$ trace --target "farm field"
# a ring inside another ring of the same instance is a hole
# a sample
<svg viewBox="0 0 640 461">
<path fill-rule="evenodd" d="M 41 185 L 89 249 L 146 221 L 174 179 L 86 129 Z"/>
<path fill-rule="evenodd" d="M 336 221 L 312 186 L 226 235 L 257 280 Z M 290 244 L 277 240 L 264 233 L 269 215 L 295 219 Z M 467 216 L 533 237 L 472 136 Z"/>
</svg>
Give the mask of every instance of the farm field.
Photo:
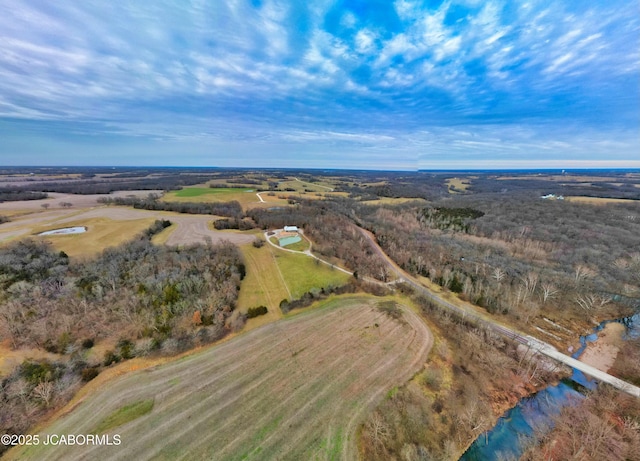
<svg viewBox="0 0 640 461">
<path fill-rule="evenodd" d="M 578 203 L 595 204 L 597 205 L 611 203 L 640 203 L 640 201 L 631 199 L 624 199 L 608 198 L 598 197 L 576 196 L 566 196 L 565 200 L 572 202 Z"/>
<path fill-rule="evenodd" d="M 432 340 L 429 330 L 411 310 L 398 306 L 402 314 L 400 320 L 395 320 L 378 308 L 380 298 L 363 297 L 326 301 L 322 307 L 257 329 L 202 352 L 153 369 L 139 371 L 117 379 L 87 398 L 68 414 L 39 432 L 43 438 L 48 434 L 73 434 L 92 433 L 96 428 L 113 426 L 113 420 L 137 418 L 109 430 L 108 434 L 120 434 L 122 442 L 120 446 L 34 446 L 8 453 L 8 459 L 94 459 L 98 460 L 163 459 L 265 460 L 274 459 L 353 459 L 357 458 L 356 429 L 367 411 L 391 389 L 409 379 L 425 362 Z"/>
<path fill-rule="evenodd" d="M 157 219 L 169 219 L 175 224 L 157 236 L 158 242 L 176 246 L 197 243 L 205 243 L 209 240 L 214 243 L 225 239 L 236 244 L 251 243 L 256 236 L 246 233 L 213 230 L 208 225 L 217 216 L 205 215 L 188 215 L 168 212 L 143 210 L 121 207 L 102 206 L 93 208 L 39 211 L 13 218 L 11 222 L 2 224 L 0 228 L 0 244 L 8 243 L 18 238 L 31 237 L 50 241 L 55 249 L 64 251 L 70 256 L 88 256 L 131 239 L 148 227 Z M 88 231 L 82 234 L 41 237 L 35 237 L 34 234 L 48 230 L 71 226 L 88 226 Z"/>
<path fill-rule="evenodd" d="M 115 220 L 104 217 L 78 220 L 65 223 L 64 227 L 87 226 L 87 232 L 79 234 L 48 236 L 36 236 L 35 239 L 48 241 L 57 250 L 64 251 L 69 257 L 91 256 L 99 253 L 109 247 L 117 246 L 131 239 L 151 226 L 156 218 L 150 217 L 133 220 Z M 50 225 L 34 228 L 33 232 L 37 233 L 51 229 Z"/>
<path fill-rule="evenodd" d="M 281 189 L 287 188 L 294 189 L 294 191 L 263 191 L 259 193 L 262 200 L 258 197 L 256 189 L 246 188 L 220 188 L 198 187 L 186 187 L 178 191 L 167 192 L 161 200 L 168 202 L 217 202 L 238 201 L 244 209 L 290 206 L 286 197 L 291 196 L 312 200 L 323 199 L 327 196 L 345 196 L 349 194 L 342 192 L 330 192 L 328 187 L 312 186 L 312 183 L 305 183 L 292 180 L 279 183 Z M 310 192 L 304 192 L 305 187 L 314 191 Z"/>
<path fill-rule="evenodd" d="M 458 193 L 462 191 L 466 191 L 470 187 L 471 183 L 468 179 L 454 178 L 450 178 L 445 181 L 449 193 L 453 194 Z M 451 189 L 452 185 L 454 189 Z"/>
<path fill-rule="evenodd" d="M 163 196 L 162 200 L 166 202 L 192 202 L 196 203 L 205 202 L 220 202 L 237 201 L 242 205 L 244 209 L 262 206 L 266 204 L 261 202 L 256 194 L 255 189 L 243 188 L 213 188 L 200 186 L 202 187 L 186 187 L 180 190 L 168 192 Z M 268 198 L 265 192 L 262 199 L 270 206 L 285 206 L 287 202 L 274 196 Z"/>
</svg>

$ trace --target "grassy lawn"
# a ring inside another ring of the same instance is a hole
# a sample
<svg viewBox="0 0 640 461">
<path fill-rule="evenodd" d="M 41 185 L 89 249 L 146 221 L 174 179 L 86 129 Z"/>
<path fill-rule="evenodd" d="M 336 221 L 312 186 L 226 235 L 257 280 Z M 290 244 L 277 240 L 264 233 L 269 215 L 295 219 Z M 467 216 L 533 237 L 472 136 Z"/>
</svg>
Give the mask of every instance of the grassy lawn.
<svg viewBox="0 0 640 461">
<path fill-rule="evenodd" d="M 296 251 L 304 251 L 309 249 L 309 243 L 303 236 L 301 241 L 293 244 L 288 245 L 284 248 Z"/>
<path fill-rule="evenodd" d="M 242 282 L 237 303 L 240 310 L 245 313 L 249 308 L 263 305 L 267 306 L 269 312 L 265 315 L 250 320 L 250 326 L 266 323 L 283 317 L 279 308 L 280 300 L 288 298 L 287 288 L 279 274 L 273 251 L 277 251 L 266 244 L 261 248 L 256 248 L 249 244 L 240 247 L 245 261 L 247 273 Z"/>
<path fill-rule="evenodd" d="M 307 256 L 290 253 L 273 249 L 278 267 L 283 276 L 292 295 L 293 299 L 298 299 L 305 293 L 314 288 L 319 289 L 330 285 L 337 286 L 342 285 L 348 281 L 350 276 L 338 270 L 334 269 Z"/>
<path fill-rule="evenodd" d="M 348 281 L 350 276 L 316 261 L 308 256 L 295 254 L 279 250 L 268 245 L 261 248 L 256 248 L 251 245 L 244 245 L 240 247 L 243 254 L 247 270 L 247 274 L 241 285 L 238 301 L 238 308 L 245 313 L 249 308 L 264 305 L 270 310 L 266 315 L 251 319 L 249 324 L 250 328 L 267 323 L 282 317 L 279 305 L 283 299 L 297 299 L 310 290 L 323 288 L 331 285 L 336 286 L 342 285 Z"/>
</svg>

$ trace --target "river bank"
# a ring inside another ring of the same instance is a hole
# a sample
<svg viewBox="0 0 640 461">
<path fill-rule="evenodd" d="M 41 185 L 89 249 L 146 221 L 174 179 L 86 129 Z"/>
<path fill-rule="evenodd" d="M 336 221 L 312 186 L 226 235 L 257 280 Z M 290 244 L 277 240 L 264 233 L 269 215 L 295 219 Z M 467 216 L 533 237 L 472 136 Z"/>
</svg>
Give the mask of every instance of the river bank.
<svg viewBox="0 0 640 461">
<path fill-rule="evenodd" d="M 555 419 L 563 407 L 575 405 L 585 397 L 575 387 L 575 382 L 590 389 L 595 389 L 597 383 L 588 379 L 575 369 L 572 378 L 555 385 L 551 385 L 536 393 L 525 397 L 500 417 L 493 429 L 479 436 L 459 460 L 466 461 L 484 461 L 502 459 L 510 456 L 517 460 L 528 445 L 537 443 L 538 438 L 552 427 Z M 613 366 L 620 351 L 623 347 L 625 339 L 632 337 L 638 329 L 637 315 L 619 320 L 601 322 L 592 332 L 580 338 L 581 346 L 572 357 L 606 372 Z"/>
<path fill-rule="evenodd" d="M 595 367 L 602 371 L 607 372 L 611 369 L 621 348 L 626 327 L 622 323 L 610 322 L 605 325 L 603 329 L 597 333 L 597 339 L 594 341 L 588 341 L 585 349 L 579 358 L 580 361 Z"/>
</svg>

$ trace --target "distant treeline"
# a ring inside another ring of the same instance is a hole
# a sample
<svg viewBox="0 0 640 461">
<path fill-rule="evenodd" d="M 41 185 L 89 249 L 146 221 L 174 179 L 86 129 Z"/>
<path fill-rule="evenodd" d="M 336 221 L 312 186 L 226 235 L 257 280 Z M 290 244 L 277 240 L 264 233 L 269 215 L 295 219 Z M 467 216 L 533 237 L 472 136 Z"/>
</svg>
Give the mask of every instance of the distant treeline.
<svg viewBox="0 0 640 461">
<path fill-rule="evenodd" d="M 100 203 L 120 205 L 121 206 L 131 206 L 137 209 L 141 209 L 159 211 L 169 211 L 190 214 L 205 214 L 223 216 L 238 219 L 242 218 L 243 214 L 242 207 L 238 201 L 207 203 L 183 202 L 166 202 L 158 201 L 154 195 L 145 199 L 133 198 L 117 198 L 105 197 L 98 200 Z"/>
<path fill-rule="evenodd" d="M 210 179 L 210 176 L 190 175 L 186 176 L 180 175 L 172 175 L 170 176 L 145 177 L 137 179 L 123 181 L 117 178 L 111 179 L 98 179 L 92 180 L 57 182 L 49 182 L 29 185 L 27 189 L 45 192 L 52 192 L 78 194 L 84 195 L 97 194 L 108 194 L 115 191 L 132 190 L 178 190 L 185 186 L 195 185 L 201 183 Z"/>
<path fill-rule="evenodd" d="M 21 190 L 5 188 L 0 188 L 0 202 L 13 201 L 20 201 L 35 200 L 44 199 L 49 196 L 45 193 L 41 192 L 36 192 L 25 190 Z"/>
</svg>

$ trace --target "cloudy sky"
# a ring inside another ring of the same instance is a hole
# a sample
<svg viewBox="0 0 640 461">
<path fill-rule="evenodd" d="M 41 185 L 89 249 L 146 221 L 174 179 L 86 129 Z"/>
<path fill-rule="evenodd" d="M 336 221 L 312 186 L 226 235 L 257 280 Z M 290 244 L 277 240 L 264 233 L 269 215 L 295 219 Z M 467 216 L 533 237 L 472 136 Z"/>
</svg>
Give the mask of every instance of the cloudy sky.
<svg viewBox="0 0 640 461">
<path fill-rule="evenodd" d="M 386 169 L 640 167 L 640 7 L 636 0 L 481 1 L 345 0 L 341 1 L 209 0 L 100 1 L 86 0 L 0 0 L 0 165 L 164 165 L 270 167 L 314 167 Z"/>
</svg>

